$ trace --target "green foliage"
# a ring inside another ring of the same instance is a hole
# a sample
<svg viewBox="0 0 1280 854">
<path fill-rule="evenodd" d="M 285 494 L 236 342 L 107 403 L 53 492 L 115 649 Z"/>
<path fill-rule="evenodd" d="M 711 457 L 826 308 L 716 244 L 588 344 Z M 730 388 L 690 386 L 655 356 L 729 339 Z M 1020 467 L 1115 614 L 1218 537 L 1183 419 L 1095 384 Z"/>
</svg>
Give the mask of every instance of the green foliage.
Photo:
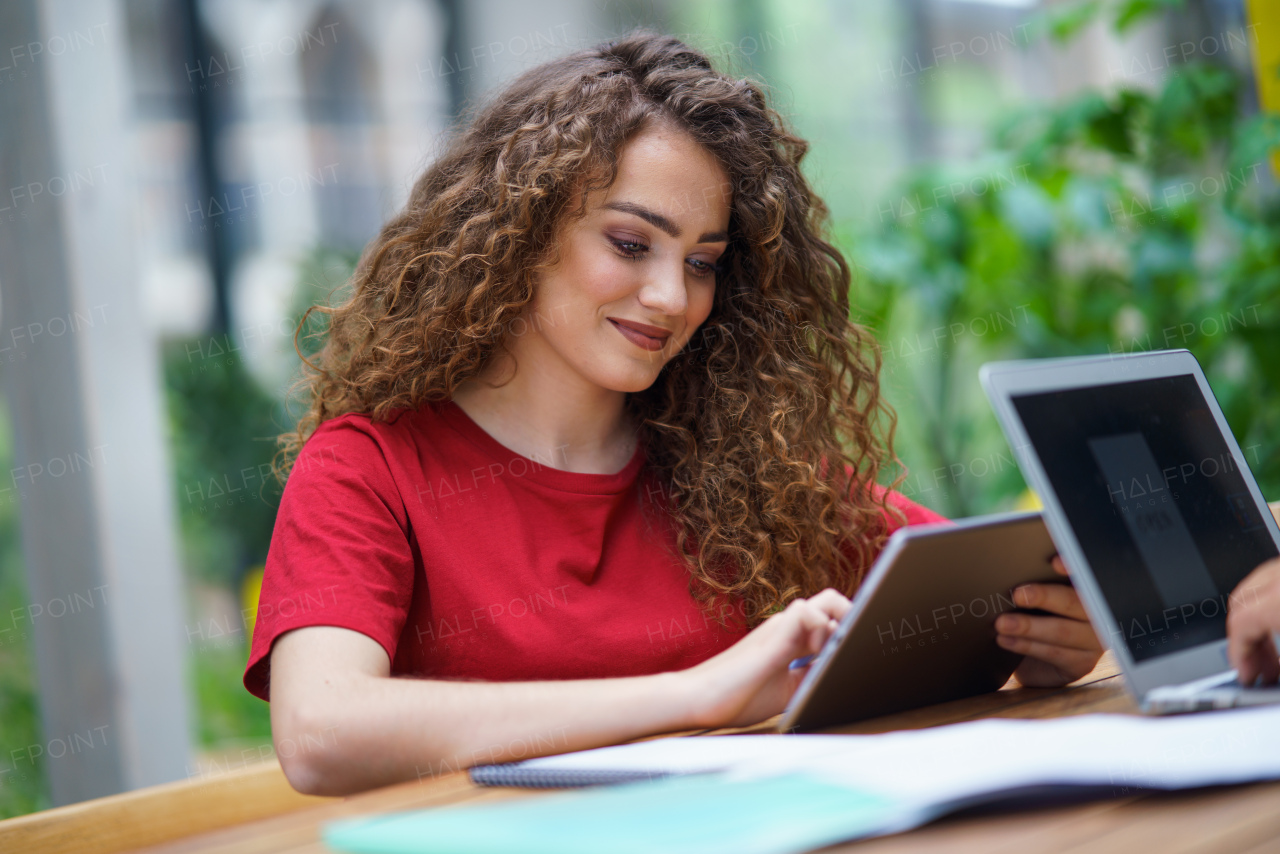
<svg viewBox="0 0 1280 854">
<path fill-rule="evenodd" d="M 1115 4 L 1114 15 L 1114 27 L 1117 32 L 1124 33 L 1152 15 L 1163 12 L 1183 8 L 1186 0 L 1122 0 Z"/>
<path fill-rule="evenodd" d="M 0 490 L 0 820 L 51 806 L 43 759 L 39 755 L 28 761 L 28 754 L 19 752 L 28 746 L 42 743 L 38 701 L 34 672 L 34 647 L 28 621 L 14 617 L 28 607 L 28 601 L 19 536 L 19 503 L 16 489 Z M 13 466 L 13 445 L 9 419 L 4 400 L 0 397 L 0 472 L 9 472 Z"/>
<path fill-rule="evenodd" d="M 900 455 L 914 471 L 927 473 L 908 480 L 903 491 L 941 511 L 962 516 L 1009 506 L 1023 486 L 976 381 L 977 367 L 989 359 L 1187 348 L 1199 357 L 1265 493 L 1280 495 L 1280 199 L 1268 189 L 1266 152 L 1280 140 L 1280 116 L 1238 117 L 1243 82 L 1233 72 L 1213 65 L 1187 64 L 1168 78 L 1161 91 L 1088 92 L 1066 103 L 1020 110 L 997 125 L 988 159 L 961 172 L 922 168 L 907 177 L 882 211 L 882 223 L 852 247 L 863 273 L 856 302 L 867 309 L 886 349 L 886 393 L 900 413 Z"/>
<path fill-rule="evenodd" d="M 249 652 L 244 643 L 224 646 L 209 644 L 198 646 L 193 652 L 196 703 L 199 710 L 198 722 L 199 744 L 209 747 L 245 739 L 255 739 L 267 744 L 271 742 L 270 707 L 243 688 L 242 677 Z"/>
<path fill-rule="evenodd" d="M 270 470 L 277 435 L 282 429 L 283 410 L 275 398 L 264 391 L 244 367 L 242 346 L 229 335 L 216 335 L 166 343 L 162 351 L 176 485 L 185 563 L 198 579 L 234 586 L 244 568 L 265 559 L 281 491 Z"/>
<path fill-rule="evenodd" d="M 335 305 L 346 299 L 349 294 L 348 286 L 358 260 L 358 253 L 320 247 L 311 253 L 303 262 L 297 287 L 292 303 L 293 317 L 301 318 L 306 317 L 296 345 L 302 356 L 309 358 L 319 350 L 328 327 L 327 316 L 319 312 L 306 313 L 313 306 L 328 306 Z"/>
<path fill-rule="evenodd" d="M 4 752 L 0 759 L 0 820 L 46 808 L 51 805 L 42 755 L 29 760 L 25 748 L 29 745 L 42 744 L 38 699 L 34 678 L 34 649 L 29 635 L 24 633 L 11 641 L 6 637 L 0 649 L 0 747 Z M 0 583 L 0 604 L 7 616 L 10 608 L 23 608 L 27 603 L 20 584 L 15 584 L 7 574 Z"/>
<path fill-rule="evenodd" d="M 1059 42 L 1069 41 L 1096 18 L 1102 6 L 1101 0 L 1079 0 L 1073 3 L 1064 3 L 1053 6 L 1046 12 L 1043 25 L 1054 39 Z"/>
<path fill-rule="evenodd" d="M 1035 30 L 1046 34 L 1057 43 L 1064 44 L 1075 38 L 1089 25 L 1099 19 L 1108 20 L 1115 32 L 1123 34 L 1152 17 L 1169 11 L 1182 10 L 1185 6 L 1185 0 L 1074 0 L 1051 5 L 1035 20 Z"/>
</svg>

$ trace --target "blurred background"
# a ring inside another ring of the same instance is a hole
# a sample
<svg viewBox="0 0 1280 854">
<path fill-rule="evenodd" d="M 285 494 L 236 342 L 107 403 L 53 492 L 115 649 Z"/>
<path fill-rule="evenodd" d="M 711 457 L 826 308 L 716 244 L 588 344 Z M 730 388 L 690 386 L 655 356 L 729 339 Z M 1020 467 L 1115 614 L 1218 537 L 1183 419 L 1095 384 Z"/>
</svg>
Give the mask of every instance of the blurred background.
<svg viewBox="0 0 1280 854">
<path fill-rule="evenodd" d="M 831 209 L 836 241 L 856 267 L 855 316 L 878 332 L 908 496 L 953 518 L 1023 506 L 1030 498 L 975 377 L 984 360 L 1189 347 L 1200 359 L 1267 498 L 1280 499 L 1280 214 L 1271 149 L 1280 141 L 1280 13 L 1267 0 L 636 0 L 522 2 L 442 0 L 15 0 L 0 10 L 0 446 L 0 818 L 172 779 L 208 775 L 272 757 L 268 708 L 240 685 L 279 489 L 269 472 L 275 439 L 299 414 L 286 392 L 299 367 L 292 336 L 307 305 L 338 299 L 359 251 L 398 207 L 461 113 L 526 68 L 641 25 L 672 33 L 709 52 L 722 69 L 763 81 L 774 104 L 812 145 L 806 172 Z"/>
</svg>

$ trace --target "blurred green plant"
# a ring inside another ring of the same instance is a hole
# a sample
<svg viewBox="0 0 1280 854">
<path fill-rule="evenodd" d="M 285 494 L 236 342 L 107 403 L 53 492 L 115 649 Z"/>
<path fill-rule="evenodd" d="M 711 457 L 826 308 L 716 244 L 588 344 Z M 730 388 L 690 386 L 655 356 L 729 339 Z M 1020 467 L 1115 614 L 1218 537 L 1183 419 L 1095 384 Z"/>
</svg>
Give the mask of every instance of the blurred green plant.
<svg viewBox="0 0 1280 854">
<path fill-rule="evenodd" d="M 1020 108 L 998 123 L 986 158 L 962 170 L 931 167 L 914 170 L 880 208 L 880 221 L 867 230 L 844 223 L 840 239 L 861 268 L 854 299 L 884 347 L 886 395 L 899 413 L 898 453 L 911 470 L 902 490 L 909 496 L 955 517 L 1008 508 L 1025 487 L 976 380 L 979 364 L 992 359 L 1097 354 L 1186 347 L 1199 358 L 1265 494 L 1280 498 L 1280 203 L 1269 172 L 1268 153 L 1280 143 L 1280 115 L 1241 115 L 1246 82 L 1234 70 L 1201 62 L 1179 66 L 1156 91 L 1087 92 L 1061 104 Z M 1078 5 L 1091 15 L 1123 11 L 1113 22 L 1121 30 L 1170 3 Z"/>
<path fill-rule="evenodd" d="M 271 469 L 278 434 L 295 426 L 297 415 L 285 405 L 285 388 L 265 390 L 244 363 L 244 342 L 235 334 L 209 334 L 165 342 L 163 349 L 164 375 L 174 469 L 174 484 L 186 564 L 195 579 L 228 587 L 237 592 L 244 570 L 265 560 L 282 490 Z M 355 255 L 319 248 L 302 259 L 288 317 L 300 321 L 309 306 L 335 298 L 354 267 Z M 327 317 L 313 312 L 303 325 L 297 346 L 306 357 L 315 353 L 327 328 Z M 275 344 L 292 349 L 292 340 L 283 338 Z"/>
<path fill-rule="evenodd" d="M 301 266 L 299 280 L 291 302 L 292 316 L 302 321 L 296 340 L 296 353 L 309 360 L 323 345 L 329 324 L 327 315 L 317 311 L 307 312 L 314 306 L 335 306 L 348 299 L 350 282 L 359 259 L 359 251 L 345 251 L 322 247 L 316 249 L 305 258 Z M 288 397 L 286 388 L 285 397 L 287 403 L 293 403 Z M 296 412 L 290 426 L 297 421 Z"/>
<path fill-rule="evenodd" d="M 243 363 L 243 352 L 232 336 L 221 335 L 166 342 L 163 348 L 163 363 L 177 504 L 185 565 L 194 579 L 235 589 L 245 568 L 265 559 L 281 491 L 269 473 L 282 411 L 277 400 L 262 388 Z"/>
<path fill-rule="evenodd" d="M 1049 5 L 1033 22 L 1037 30 L 1048 35 L 1061 45 L 1070 42 L 1087 26 L 1100 18 L 1107 20 L 1117 34 L 1123 34 L 1150 17 L 1163 12 L 1181 10 L 1187 5 L 1185 0 L 1093 0 L 1073 0 Z"/>
<path fill-rule="evenodd" d="M 197 715 L 198 746 L 212 748 L 249 739 L 255 739 L 264 744 L 271 744 L 270 707 L 245 690 L 241 681 L 248 656 L 248 648 L 243 642 L 220 646 L 211 643 L 193 650 L 193 666 Z"/>
<path fill-rule="evenodd" d="M 38 755 L 28 760 L 24 747 L 43 743 L 35 679 L 33 639 L 25 627 L 30 621 L 15 619 L 29 604 L 20 546 L 18 490 L 11 488 L 0 491 L 0 752 L 0 820 L 50 807 L 43 757 Z M 4 399 L 0 397 L 0 472 L 9 473 L 13 467 L 13 443 L 9 417 Z"/>
</svg>

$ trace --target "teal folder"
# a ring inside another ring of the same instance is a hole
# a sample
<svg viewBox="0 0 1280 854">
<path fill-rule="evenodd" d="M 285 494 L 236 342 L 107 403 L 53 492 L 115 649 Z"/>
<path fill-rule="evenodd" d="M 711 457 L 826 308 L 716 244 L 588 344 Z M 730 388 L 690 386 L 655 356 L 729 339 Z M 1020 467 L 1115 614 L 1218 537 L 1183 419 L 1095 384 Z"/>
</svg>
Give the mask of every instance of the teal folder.
<svg viewBox="0 0 1280 854">
<path fill-rule="evenodd" d="M 506 801 L 414 811 L 331 823 L 322 830 L 325 843 L 334 850 L 356 854 L 575 854 L 646 854 L 657 851 L 667 854 L 783 854 L 805 851 L 863 836 L 892 831 L 915 824 L 906 806 L 875 794 L 797 774 L 749 780 L 731 780 L 720 774 L 705 774 Z"/>
</svg>

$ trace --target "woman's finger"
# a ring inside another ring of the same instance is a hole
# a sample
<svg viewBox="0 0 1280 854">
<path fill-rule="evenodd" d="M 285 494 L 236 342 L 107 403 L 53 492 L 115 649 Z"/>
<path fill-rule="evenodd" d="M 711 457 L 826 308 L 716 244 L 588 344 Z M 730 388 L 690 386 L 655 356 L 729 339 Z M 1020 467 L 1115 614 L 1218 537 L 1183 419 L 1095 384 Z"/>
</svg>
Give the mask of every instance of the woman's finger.
<svg viewBox="0 0 1280 854">
<path fill-rule="evenodd" d="M 810 600 L 798 599 L 790 603 L 784 612 L 791 615 L 799 624 L 800 629 L 808 642 L 807 652 L 818 652 L 838 626 L 838 622 L 827 612 Z"/>
<path fill-rule="evenodd" d="M 826 613 L 833 619 L 842 620 L 847 614 L 851 607 L 851 601 L 839 592 L 831 588 L 827 588 L 806 600 Z"/>
<path fill-rule="evenodd" d="M 1101 652 L 1101 645 L 1090 623 L 1072 619 L 1007 613 L 997 619 L 996 628 L 1000 635 L 1022 638 L 1082 651 Z"/>
<path fill-rule="evenodd" d="M 996 642 L 1005 649 L 1031 657 L 1055 666 L 1065 674 L 1077 674 L 1082 675 L 1093 669 L 1098 657 L 1097 653 L 1050 644 L 1022 637 L 999 635 Z"/>
<path fill-rule="evenodd" d="M 1014 589 L 1013 600 L 1016 605 L 1026 608 L 1037 608 L 1077 620 L 1089 621 L 1077 591 L 1068 584 L 1027 584 Z"/>
<path fill-rule="evenodd" d="M 1070 574 L 1063 561 L 1060 555 L 1055 554 L 1051 561 L 1052 568 L 1059 574 L 1065 576 L 1069 576 Z"/>
</svg>

